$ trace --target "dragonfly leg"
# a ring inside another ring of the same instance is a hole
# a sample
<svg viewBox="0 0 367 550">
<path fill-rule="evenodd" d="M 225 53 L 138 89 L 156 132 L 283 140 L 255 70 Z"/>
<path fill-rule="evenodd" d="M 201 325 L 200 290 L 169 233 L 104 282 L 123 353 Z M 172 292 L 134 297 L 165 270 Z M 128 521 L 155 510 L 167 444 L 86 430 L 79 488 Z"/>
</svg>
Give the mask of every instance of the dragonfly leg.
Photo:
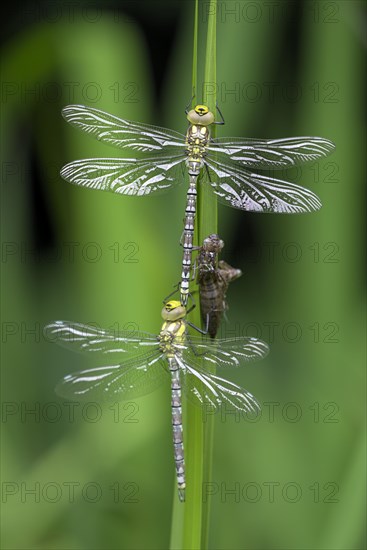
<svg viewBox="0 0 367 550">
<path fill-rule="evenodd" d="M 174 285 L 175 289 L 169 295 L 164 298 L 163 303 L 165 305 L 169 298 L 177 293 L 179 289 L 180 283 L 176 283 L 178 284 Z"/>
<path fill-rule="evenodd" d="M 193 311 L 195 309 L 196 305 L 195 301 L 193 297 L 193 293 L 191 291 L 189 294 L 190 300 L 191 298 L 192 303 L 191 307 L 188 309 L 187 309 L 186 313 L 187 315 Z M 196 292 L 195 290 L 194 292 Z"/>
<path fill-rule="evenodd" d="M 207 351 L 199 352 L 198 351 L 195 346 L 192 342 L 188 333 L 186 336 L 189 345 L 191 349 L 195 356 L 199 358 L 203 356 L 207 355 Z M 198 327 L 192 326 L 201 333 L 208 334 L 206 333 L 200 329 L 196 328 Z"/>
<path fill-rule="evenodd" d="M 197 259 L 195 259 L 193 263 L 192 270 L 191 281 L 195 280 L 196 278 L 196 272 L 198 268 L 197 263 Z"/>
<path fill-rule="evenodd" d="M 193 99 L 194 99 L 196 94 L 195 95 L 195 90 L 193 87 L 193 94 L 190 100 L 185 108 L 185 114 L 187 115 L 191 107 Z"/>
<path fill-rule="evenodd" d="M 173 286 L 175 286 L 175 290 L 165 297 L 162 303 L 165 304 L 166 304 L 170 297 L 174 295 L 178 292 L 179 292 L 180 283 L 176 283 L 178 284 Z M 188 314 L 195 309 L 196 305 L 195 301 L 193 297 L 193 293 L 189 292 L 188 297 L 191 299 L 192 303 L 191 307 L 187 309 L 186 314 Z"/>
<path fill-rule="evenodd" d="M 219 107 L 218 102 L 216 102 L 216 108 L 221 118 L 221 121 L 217 121 L 213 122 L 213 124 L 220 125 L 224 125 L 225 123 L 225 121 L 222 113 Z"/>
<path fill-rule="evenodd" d="M 208 332 L 207 330 L 203 330 L 198 327 L 192 323 L 188 321 L 186 321 L 188 325 L 195 329 L 197 331 L 201 334 L 206 335 L 208 334 Z"/>
</svg>

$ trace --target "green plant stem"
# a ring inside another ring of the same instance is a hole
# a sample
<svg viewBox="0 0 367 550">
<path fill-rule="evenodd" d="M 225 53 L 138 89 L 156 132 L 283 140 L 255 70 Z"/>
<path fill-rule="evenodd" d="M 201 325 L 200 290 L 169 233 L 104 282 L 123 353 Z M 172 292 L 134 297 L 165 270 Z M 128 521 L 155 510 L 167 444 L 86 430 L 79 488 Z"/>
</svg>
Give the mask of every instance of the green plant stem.
<svg viewBox="0 0 367 550">
<path fill-rule="evenodd" d="M 216 113 L 216 91 L 217 87 L 216 68 L 216 0 L 212 0 L 209 13 L 214 15 L 209 17 L 207 37 L 204 91 L 203 103 L 207 105 L 213 113 Z M 218 217 L 217 200 L 209 185 L 202 185 L 199 187 L 198 230 L 200 244 L 209 234 L 218 232 Z M 204 454 L 202 478 L 202 487 L 211 480 L 212 474 L 213 449 L 214 437 L 214 415 L 207 415 L 204 424 Z M 202 494 L 202 524 L 201 547 L 204 550 L 209 547 L 210 496 L 204 499 Z M 212 133 L 212 137 L 215 137 L 215 125 L 211 127 Z M 215 372 L 215 366 L 211 369 Z"/>
<path fill-rule="evenodd" d="M 197 92 L 198 68 L 198 0 L 195 1 L 194 24 L 193 52 L 192 73 L 192 93 L 194 97 Z"/>
<path fill-rule="evenodd" d="M 176 493 L 174 499 L 171 539 L 171 549 L 197 550 L 208 547 L 209 502 L 203 502 L 203 483 L 210 481 L 212 457 L 213 433 L 214 422 L 211 416 L 204 425 L 202 410 L 187 401 L 184 417 L 184 440 L 186 459 L 186 504 L 179 503 Z M 205 68 L 204 74 L 203 101 L 215 114 L 216 101 L 216 0 L 211 0 L 208 12 L 208 23 Z M 198 197 L 194 244 L 199 246 L 205 237 L 211 233 L 217 232 L 217 202 L 208 185 L 201 185 L 201 175 L 198 180 Z M 198 0 L 195 2 L 195 12 L 192 83 L 193 93 L 197 94 L 198 28 Z M 195 325 L 200 326 L 201 320 L 199 304 L 196 297 L 196 307 L 193 312 L 192 321 Z M 199 98 L 195 97 L 195 103 L 199 103 Z"/>
</svg>

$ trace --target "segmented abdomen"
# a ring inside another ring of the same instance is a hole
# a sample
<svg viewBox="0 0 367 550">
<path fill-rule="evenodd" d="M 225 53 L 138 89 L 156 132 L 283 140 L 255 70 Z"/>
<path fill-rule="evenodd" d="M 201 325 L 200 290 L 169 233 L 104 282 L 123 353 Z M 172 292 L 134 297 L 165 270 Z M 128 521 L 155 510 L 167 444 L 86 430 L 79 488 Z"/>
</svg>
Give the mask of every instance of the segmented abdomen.
<svg viewBox="0 0 367 550">
<path fill-rule="evenodd" d="M 172 356 L 169 360 L 169 368 L 171 375 L 171 400 L 172 422 L 173 436 L 174 454 L 178 491 L 180 500 L 185 501 L 185 489 L 186 485 L 185 480 L 185 472 L 184 451 L 183 438 L 182 415 L 181 383 L 179 366 L 176 359 Z"/>
<path fill-rule="evenodd" d="M 219 328 L 223 312 L 226 308 L 225 295 L 227 285 L 220 276 L 217 271 L 210 271 L 199 274 L 200 302 L 201 315 L 204 328 L 207 328 L 209 335 L 213 338 L 215 338 Z"/>
</svg>

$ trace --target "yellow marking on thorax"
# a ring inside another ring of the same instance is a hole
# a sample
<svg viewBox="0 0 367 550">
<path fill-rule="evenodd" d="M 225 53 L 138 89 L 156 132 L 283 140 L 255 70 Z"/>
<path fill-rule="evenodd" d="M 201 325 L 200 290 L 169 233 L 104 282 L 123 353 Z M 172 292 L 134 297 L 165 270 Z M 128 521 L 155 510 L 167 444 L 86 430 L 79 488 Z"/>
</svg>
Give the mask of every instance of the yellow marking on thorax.
<svg viewBox="0 0 367 550">
<path fill-rule="evenodd" d="M 161 332 L 171 334 L 175 337 L 181 337 L 185 332 L 186 328 L 185 323 L 181 320 L 177 320 L 179 321 L 164 321 L 164 322 L 162 326 Z"/>
<path fill-rule="evenodd" d="M 165 353 L 167 357 L 173 357 L 176 351 L 174 347 L 175 343 L 177 345 L 184 342 L 186 338 L 186 324 L 182 319 L 177 321 L 165 321 L 162 326 L 160 334 L 160 344 L 161 350 Z"/>
<path fill-rule="evenodd" d="M 176 334 L 176 337 L 182 341 L 184 341 L 186 337 L 186 324 L 182 320 L 181 325 Z"/>
<path fill-rule="evenodd" d="M 191 124 L 187 131 L 186 138 L 186 142 L 188 154 L 188 161 L 195 162 L 201 162 L 205 154 L 208 143 L 210 139 L 210 130 L 206 127 L 199 124 Z"/>
</svg>

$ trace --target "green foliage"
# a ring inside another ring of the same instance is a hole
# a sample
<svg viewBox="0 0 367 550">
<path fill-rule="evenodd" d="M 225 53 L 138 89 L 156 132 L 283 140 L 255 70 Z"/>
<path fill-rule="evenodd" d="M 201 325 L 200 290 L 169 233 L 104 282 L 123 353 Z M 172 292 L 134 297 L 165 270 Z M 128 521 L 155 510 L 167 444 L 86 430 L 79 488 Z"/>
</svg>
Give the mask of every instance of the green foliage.
<svg viewBox="0 0 367 550">
<path fill-rule="evenodd" d="M 160 196 L 144 198 L 119 197 L 72 187 L 58 177 L 58 169 L 69 160 L 120 153 L 68 127 L 60 116 L 61 107 L 69 103 L 86 103 L 125 118 L 185 130 L 183 110 L 191 94 L 193 4 L 185 1 L 177 40 L 165 77 L 163 109 L 154 109 L 148 47 L 144 36 L 132 18 L 114 18 L 110 11 L 92 22 L 79 14 L 53 22 L 44 17 L 8 41 L 3 48 L 2 163 L 2 237 L 4 243 L 2 273 L 2 392 L 4 405 L 2 447 L 3 514 L 2 547 L 10 549 L 148 549 L 169 547 L 173 495 L 178 508 L 174 477 L 168 385 L 124 409 L 124 404 L 105 409 L 76 407 L 74 411 L 52 393 L 59 378 L 90 363 L 45 341 L 40 327 L 56 318 L 133 328 L 155 332 L 159 331 L 161 302 L 180 275 L 181 251 L 179 245 L 186 188 Z M 217 3 L 217 99 L 227 123 L 218 136 L 282 137 L 296 135 L 321 135 L 333 140 L 338 148 L 331 158 L 288 175 L 318 193 L 324 205 L 320 212 L 303 216 L 254 215 L 223 208 L 220 212 L 220 232 L 226 243 L 223 257 L 245 273 L 229 290 L 229 319 L 220 336 L 242 333 L 261 337 L 272 345 L 267 360 L 234 373 L 231 379 L 253 392 L 263 404 L 263 415 L 257 422 L 219 413 L 215 417 L 214 471 L 204 497 L 192 535 L 196 542 L 205 523 L 207 492 L 212 491 L 208 547 L 222 549 L 340 549 L 364 547 L 364 401 L 365 373 L 361 368 L 365 336 L 361 241 L 363 230 L 361 199 L 364 190 L 362 98 L 361 3 L 352 1 L 304 3 L 297 46 L 287 42 L 295 3 L 282 2 L 272 17 L 266 3 L 258 3 L 257 13 L 249 11 L 250 2 Z M 33 197 L 50 222 L 34 237 Z M 38 261 L 28 253 L 39 239 L 45 243 L 44 254 Z M 198 10 L 200 29 L 207 24 L 208 2 Z M 173 530 L 182 541 L 184 524 L 178 515 Z M 206 37 L 199 33 L 197 52 L 204 52 Z M 102 489 L 101 497 L 93 503 L 93 486 Z M 217 220 L 211 219 L 201 233 L 211 232 Z M 151 14 L 160 19 L 164 9 Z M 36 179 L 38 195 L 30 184 Z M 46 248 L 54 238 L 57 246 Z M 273 483 L 274 499 L 268 496 Z M 36 163 L 29 164 L 30 151 Z M 205 73 L 199 62 L 198 75 Z M 34 488 L 36 496 L 24 491 Z"/>
</svg>

